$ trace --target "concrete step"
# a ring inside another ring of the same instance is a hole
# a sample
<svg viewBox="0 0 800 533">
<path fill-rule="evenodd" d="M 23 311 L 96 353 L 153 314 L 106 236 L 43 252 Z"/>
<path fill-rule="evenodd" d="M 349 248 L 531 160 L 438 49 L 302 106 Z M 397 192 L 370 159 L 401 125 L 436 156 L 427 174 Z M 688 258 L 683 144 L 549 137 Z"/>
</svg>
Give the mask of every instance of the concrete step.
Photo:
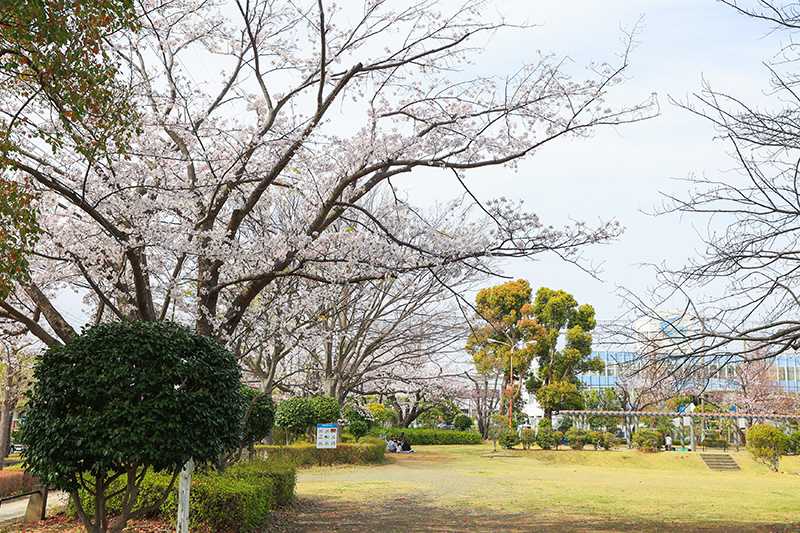
<svg viewBox="0 0 800 533">
<path fill-rule="evenodd" d="M 708 453 L 701 453 L 700 455 L 705 464 L 712 470 L 725 471 L 740 470 L 740 468 L 733 458 L 729 454 L 715 453 L 710 454 Z"/>
</svg>

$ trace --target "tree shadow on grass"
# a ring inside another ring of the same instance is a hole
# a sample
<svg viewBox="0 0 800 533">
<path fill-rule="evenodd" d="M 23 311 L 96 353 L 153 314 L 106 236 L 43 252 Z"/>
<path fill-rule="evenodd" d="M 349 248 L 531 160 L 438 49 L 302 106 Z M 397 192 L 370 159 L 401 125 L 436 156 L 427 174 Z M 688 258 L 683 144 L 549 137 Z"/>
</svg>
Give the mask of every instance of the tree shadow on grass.
<svg viewBox="0 0 800 533">
<path fill-rule="evenodd" d="M 292 507 L 275 513 L 270 530 L 281 533 L 318 532 L 472 532 L 522 532 L 541 531 L 564 532 L 668 531 L 695 532 L 734 532 L 756 533 L 800 531 L 800 522 L 793 524 L 753 524 L 734 522 L 697 524 L 689 522 L 674 522 L 630 520 L 623 518 L 577 517 L 546 515 L 534 513 L 496 513 L 481 509 L 465 510 L 432 506 L 413 498 L 399 497 L 391 500 L 363 503 L 315 498 L 299 498 Z M 687 507 L 687 515 L 692 511 Z"/>
</svg>

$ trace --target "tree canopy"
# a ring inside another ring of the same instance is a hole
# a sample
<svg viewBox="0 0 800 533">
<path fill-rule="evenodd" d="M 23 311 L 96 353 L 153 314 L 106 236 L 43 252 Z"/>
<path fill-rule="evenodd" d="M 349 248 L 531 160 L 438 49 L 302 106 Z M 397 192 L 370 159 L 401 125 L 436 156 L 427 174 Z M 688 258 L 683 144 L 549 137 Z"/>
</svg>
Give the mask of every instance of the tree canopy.
<svg viewBox="0 0 800 533">
<path fill-rule="evenodd" d="M 591 357 L 592 349 L 592 332 L 596 326 L 594 307 L 587 304 L 579 305 L 572 295 L 562 290 L 555 290 L 543 287 L 537 291 L 532 307 L 532 313 L 541 327 L 540 334 L 536 339 L 535 349 L 537 368 L 530 376 L 527 383 L 529 391 L 535 394 L 547 417 L 556 409 L 581 407 L 582 399 L 579 391 L 580 383 L 577 377 L 580 373 L 603 370 L 604 365 L 601 360 Z"/>
<path fill-rule="evenodd" d="M 50 348 L 37 359 L 34 370 L 35 379 L 21 436 L 28 448 L 25 457 L 26 469 L 53 487 L 70 492 L 77 505 L 79 515 L 89 531 L 121 531 L 136 503 L 139 484 L 148 470 L 165 471 L 175 476 L 190 457 L 199 462 L 210 461 L 239 445 L 240 431 L 238 414 L 242 408 L 239 368 L 233 355 L 213 339 L 196 335 L 185 328 L 169 322 L 118 322 L 94 326 L 64 345 Z M 116 490 L 111 484 L 122 476 L 126 477 L 122 515 L 110 526 L 103 505 L 91 510 L 81 507 L 79 489 L 88 490 L 100 500 Z"/>
</svg>

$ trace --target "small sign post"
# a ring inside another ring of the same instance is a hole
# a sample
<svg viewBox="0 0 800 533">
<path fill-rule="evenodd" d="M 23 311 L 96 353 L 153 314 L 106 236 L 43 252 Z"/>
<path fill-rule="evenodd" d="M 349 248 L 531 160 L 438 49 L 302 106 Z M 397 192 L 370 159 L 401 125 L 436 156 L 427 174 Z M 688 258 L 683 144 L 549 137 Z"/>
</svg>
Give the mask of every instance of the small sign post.
<svg viewBox="0 0 800 533">
<path fill-rule="evenodd" d="M 316 448 L 321 451 L 317 451 L 320 467 L 322 464 L 322 456 L 323 452 L 320 450 L 327 449 L 334 449 L 337 447 L 338 435 L 338 425 L 334 423 L 330 423 L 328 424 L 317 424 L 316 429 Z"/>
<path fill-rule="evenodd" d="M 189 499 L 192 474 L 194 470 L 194 461 L 190 458 L 181 471 L 179 477 L 178 503 L 176 533 L 189 533 Z"/>
</svg>

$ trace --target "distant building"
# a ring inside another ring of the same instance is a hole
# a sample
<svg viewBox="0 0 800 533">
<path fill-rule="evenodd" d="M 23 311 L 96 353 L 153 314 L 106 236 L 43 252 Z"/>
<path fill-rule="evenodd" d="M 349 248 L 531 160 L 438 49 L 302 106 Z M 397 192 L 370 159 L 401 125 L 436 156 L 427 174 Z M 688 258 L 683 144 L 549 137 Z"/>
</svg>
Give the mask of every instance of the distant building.
<svg viewBox="0 0 800 533">
<path fill-rule="evenodd" d="M 735 385 L 736 372 L 739 365 L 748 363 L 735 360 L 730 361 L 722 357 L 706 357 L 696 366 L 694 382 L 703 384 L 703 390 L 710 392 L 722 392 L 731 390 Z M 592 355 L 602 360 L 605 364 L 604 370 L 599 372 L 589 372 L 578 375 L 579 379 L 585 387 L 599 389 L 617 387 L 619 375 L 627 369 L 637 360 L 638 355 L 632 352 L 596 351 Z M 778 355 L 771 360 L 769 372 L 774 376 L 774 384 L 786 393 L 800 393 L 800 354 Z"/>
</svg>

